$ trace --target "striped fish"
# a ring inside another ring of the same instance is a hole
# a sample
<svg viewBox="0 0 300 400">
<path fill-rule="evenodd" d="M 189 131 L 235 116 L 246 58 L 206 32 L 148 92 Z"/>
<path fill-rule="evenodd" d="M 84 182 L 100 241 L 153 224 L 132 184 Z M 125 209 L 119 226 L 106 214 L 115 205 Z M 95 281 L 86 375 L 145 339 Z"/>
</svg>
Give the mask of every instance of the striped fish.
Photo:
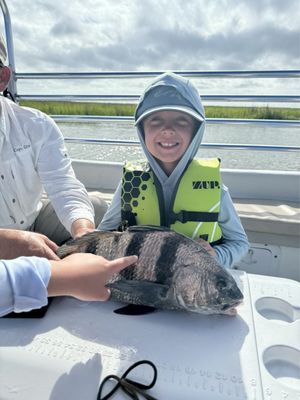
<svg viewBox="0 0 300 400">
<path fill-rule="evenodd" d="M 180 234 L 164 228 L 151 226 L 133 226 L 122 232 L 106 232 L 96 231 L 89 233 L 62 246 L 58 249 L 57 254 L 61 258 L 76 252 L 84 252 L 100 255 L 109 260 L 128 255 L 138 255 L 137 263 L 114 275 L 107 285 L 111 290 L 111 299 L 119 302 L 153 307 L 161 309 L 185 310 L 192 312 L 207 314 L 235 314 L 235 307 L 242 301 L 243 296 L 232 276 L 198 243 Z"/>
</svg>

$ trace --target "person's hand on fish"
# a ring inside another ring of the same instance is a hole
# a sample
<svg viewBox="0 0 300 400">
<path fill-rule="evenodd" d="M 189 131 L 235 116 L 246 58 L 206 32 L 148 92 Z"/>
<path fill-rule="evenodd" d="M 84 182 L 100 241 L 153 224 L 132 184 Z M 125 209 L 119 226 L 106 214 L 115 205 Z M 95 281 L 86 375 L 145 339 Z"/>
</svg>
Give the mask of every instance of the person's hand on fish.
<svg viewBox="0 0 300 400">
<path fill-rule="evenodd" d="M 33 232 L 9 229 L 0 229 L 0 258 L 5 259 L 11 259 L 16 258 L 20 256 L 33 256 L 44 257 L 50 260 L 59 260 L 59 257 L 54 253 L 58 248 L 58 246 L 46 236 L 38 233 Z"/>
<path fill-rule="evenodd" d="M 60 296 L 65 295 L 74 297 L 86 301 L 105 301 L 109 299 L 110 295 L 110 290 L 105 285 L 114 274 L 119 272 L 130 265 L 135 263 L 139 259 L 135 255 L 119 258 L 109 261 L 101 256 L 90 254 L 83 254 L 75 253 L 59 261 L 50 261 L 51 267 L 51 277 L 48 286 L 48 296 Z"/>
<path fill-rule="evenodd" d="M 95 226 L 94 223 L 87 219 L 81 218 L 76 220 L 72 223 L 71 229 L 71 233 L 73 238 L 78 238 L 86 234 L 95 230 Z"/>
<path fill-rule="evenodd" d="M 217 255 L 214 249 L 213 248 L 206 240 L 200 238 L 197 240 L 197 244 L 198 243 L 211 255 L 216 258 L 217 256 Z"/>
</svg>

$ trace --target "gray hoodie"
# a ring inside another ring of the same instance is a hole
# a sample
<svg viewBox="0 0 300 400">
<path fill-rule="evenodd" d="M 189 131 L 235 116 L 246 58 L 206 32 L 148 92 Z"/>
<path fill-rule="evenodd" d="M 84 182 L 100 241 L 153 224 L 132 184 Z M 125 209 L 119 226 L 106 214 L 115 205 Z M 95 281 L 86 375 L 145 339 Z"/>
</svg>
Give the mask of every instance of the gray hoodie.
<svg viewBox="0 0 300 400">
<path fill-rule="evenodd" d="M 174 191 L 176 190 L 177 184 L 188 163 L 195 157 L 202 140 L 205 128 L 205 115 L 200 96 L 195 86 L 188 80 L 178 75 L 171 73 L 165 73 L 154 80 L 141 97 L 135 112 L 135 118 L 138 134 L 142 147 L 150 166 L 160 183 L 162 188 L 165 207 L 165 210 L 169 210 L 172 206 L 171 201 Z M 165 173 L 151 154 L 145 145 L 143 127 L 141 122 L 145 116 L 153 112 L 167 109 L 183 111 L 191 115 L 199 121 L 199 125 L 189 146 L 173 171 L 169 176 Z M 249 246 L 247 237 L 236 212 L 227 188 L 222 184 L 220 211 L 218 221 L 222 231 L 223 243 L 214 247 L 219 261 L 225 267 L 231 267 L 243 257 L 247 251 Z M 121 222 L 121 182 L 120 182 L 114 196 L 112 203 L 99 226 L 100 230 L 112 230 L 117 228 Z"/>
</svg>

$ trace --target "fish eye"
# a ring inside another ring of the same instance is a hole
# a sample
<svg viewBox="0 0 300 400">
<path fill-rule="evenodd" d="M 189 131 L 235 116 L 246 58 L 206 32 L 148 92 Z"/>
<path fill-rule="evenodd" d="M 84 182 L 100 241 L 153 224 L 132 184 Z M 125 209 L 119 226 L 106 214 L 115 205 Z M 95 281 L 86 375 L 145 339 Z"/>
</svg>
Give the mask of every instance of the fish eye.
<svg viewBox="0 0 300 400">
<path fill-rule="evenodd" d="M 227 285 L 226 281 L 224 280 L 226 279 L 221 278 L 219 279 L 218 280 L 216 284 L 217 289 L 220 290 L 224 289 Z"/>
</svg>

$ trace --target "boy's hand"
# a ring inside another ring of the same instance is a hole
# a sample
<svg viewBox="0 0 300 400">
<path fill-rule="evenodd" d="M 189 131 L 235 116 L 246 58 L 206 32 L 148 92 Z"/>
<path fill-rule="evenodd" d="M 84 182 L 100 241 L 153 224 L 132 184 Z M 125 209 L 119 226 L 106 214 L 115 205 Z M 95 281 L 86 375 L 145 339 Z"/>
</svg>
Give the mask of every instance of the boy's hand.
<svg viewBox="0 0 300 400">
<path fill-rule="evenodd" d="M 208 253 L 214 257 L 217 257 L 217 255 L 214 249 L 213 248 L 208 242 L 203 239 L 199 238 L 197 241 Z"/>
</svg>

